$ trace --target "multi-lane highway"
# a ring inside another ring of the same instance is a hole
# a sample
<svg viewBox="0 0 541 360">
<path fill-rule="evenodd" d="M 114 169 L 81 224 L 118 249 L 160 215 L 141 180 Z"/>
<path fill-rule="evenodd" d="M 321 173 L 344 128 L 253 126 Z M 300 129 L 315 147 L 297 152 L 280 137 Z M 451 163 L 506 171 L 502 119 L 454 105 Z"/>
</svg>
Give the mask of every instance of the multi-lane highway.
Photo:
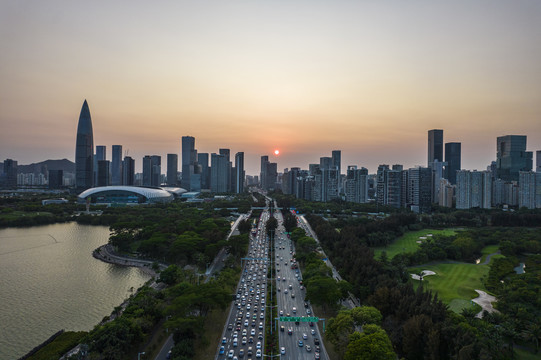
<svg viewBox="0 0 541 360">
<path fill-rule="evenodd" d="M 267 293 L 267 276 L 269 253 L 268 242 L 265 229 L 265 224 L 269 217 L 268 211 L 264 211 L 261 216 L 257 228 L 257 234 L 250 235 L 250 243 L 247 257 L 243 259 L 242 274 L 238 284 L 235 299 L 232 304 L 229 316 L 223 330 L 222 339 L 218 345 L 215 359 L 241 359 L 262 358 L 263 354 L 265 327 L 265 316 Z"/>
<path fill-rule="evenodd" d="M 311 305 L 304 301 L 306 291 L 302 282 L 301 270 L 292 268 L 295 262 L 293 255 L 295 251 L 294 246 L 285 233 L 282 214 L 278 211 L 274 215 L 277 219 L 279 224 L 275 238 L 274 248 L 272 254 L 276 267 L 276 288 L 278 311 L 278 317 L 315 317 Z M 293 322 L 277 321 L 277 329 L 280 333 L 279 338 L 280 349 L 283 359 L 328 359 L 318 327 L 312 322 Z"/>
</svg>

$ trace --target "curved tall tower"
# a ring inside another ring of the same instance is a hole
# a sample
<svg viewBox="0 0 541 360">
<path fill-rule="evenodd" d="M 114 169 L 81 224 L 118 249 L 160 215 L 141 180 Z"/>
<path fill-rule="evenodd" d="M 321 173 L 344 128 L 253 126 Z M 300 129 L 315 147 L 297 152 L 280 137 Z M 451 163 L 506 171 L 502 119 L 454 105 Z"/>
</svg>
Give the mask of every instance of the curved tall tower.
<svg viewBox="0 0 541 360">
<path fill-rule="evenodd" d="M 78 192 L 93 187 L 93 134 L 91 118 L 89 108 L 86 100 L 85 100 L 82 107 L 79 119 L 77 131 L 75 163 L 76 163 L 76 188 Z"/>
</svg>

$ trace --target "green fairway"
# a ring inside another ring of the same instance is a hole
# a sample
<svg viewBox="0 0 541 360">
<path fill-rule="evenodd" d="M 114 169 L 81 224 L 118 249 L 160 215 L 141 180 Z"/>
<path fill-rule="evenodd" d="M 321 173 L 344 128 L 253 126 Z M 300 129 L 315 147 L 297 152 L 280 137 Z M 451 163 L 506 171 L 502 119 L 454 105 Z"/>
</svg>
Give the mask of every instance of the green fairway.
<svg viewBox="0 0 541 360">
<path fill-rule="evenodd" d="M 418 249 L 419 245 L 418 241 L 426 241 L 419 237 L 425 237 L 430 238 L 429 234 L 436 235 L 447 235 L 447 236 L 456 234 L 456 231 L 451 229 L 438 230 L 432 229 L 424 229 L 419 231 L 408 232 L 399 238 L 395 240 L 389 245 L 386 247 L 380 247 L 374 248 L 375 256 L 377 257 L 385 250 L 389 259 L 392 259 L 396 254 L 408 252 L 414 252 Z"/>
<path fill-rule="evenodd" d="M 487 291 L 482 283 L 481 278 L 488 275 L 489 269 L 489 265 L 479 265 L 464 263 L 436 263 L 438 264 L 428 265 L 421 267 L 413 267 L 408 269 L 410 273 L 416 274 L 424 270 L 429 270 L 434 271 L 436 275 L 425 276 L 423 282 L 423 286 L 438 293 L 438 297 L 443 301 L 450 306 L 451 310 L 459 313 L 464 307 L 472 306 L 471 301 L 479 295 L 474 291 L 477 289 Z M 417 285 L 420 281 L 413 280 Z"/>
</svg>

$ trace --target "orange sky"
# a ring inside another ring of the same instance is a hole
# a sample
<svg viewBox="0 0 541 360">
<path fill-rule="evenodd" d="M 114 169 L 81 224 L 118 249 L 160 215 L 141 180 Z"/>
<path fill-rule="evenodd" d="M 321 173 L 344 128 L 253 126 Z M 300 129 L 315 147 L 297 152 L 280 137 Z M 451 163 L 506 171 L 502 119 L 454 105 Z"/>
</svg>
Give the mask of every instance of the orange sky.
<svg viewBox="0 0 541 360">
<path fill-rule="evenodd" d="M 343 169 L 348 165 L 365 166 L 374 172 L 378 164 L 426 165 L 427 129 L 444 128 L 444 141 L 462 141 L 463 168 L 484 169 L 496 156 L 496 137 L 508 134 L 528 135 L 528 151 L 541 148 L 541 2 L 500 0 L 439 2 L 427 1 L 220 1 L 163 1 L 156 3 L 141 1 L 100 1 L 87 3 L 56 1 L 9 1 L 0 3 L 0 160 L 13 157 L 22 165 L 51 158 L 74 159 L 76 126 L 83 99 L 88 99 L 93 122 L 95 145 L 107 145 L 109 160 L 111 145 L 121 144 L 135 160 L 139 170 L 143 155 L 179 153 L 181 136 L 192 135 L 200 152 L 217 152 L 219 148 L 230 148 L 232 153 L 244 150 L 248 174 L 258 174 L 261 154 L 278 160 L 278 169 L 295 166 L 305 168 L 336 149 L 342 149 Z M 275 148 L 282 150 L 279 158 L 271 155 Z"/>
</svg>

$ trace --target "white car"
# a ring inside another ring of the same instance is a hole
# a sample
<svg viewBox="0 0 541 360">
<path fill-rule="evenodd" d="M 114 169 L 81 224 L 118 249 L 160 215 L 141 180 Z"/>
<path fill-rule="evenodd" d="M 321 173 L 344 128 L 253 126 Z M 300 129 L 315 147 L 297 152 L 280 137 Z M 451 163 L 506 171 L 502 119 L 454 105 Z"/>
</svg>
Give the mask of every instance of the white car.
<svg viewBox="0 0 541 360">
<path fill-rule="evenodd" d="M 256 349 L 261 349 L 261 343 L 259 340 L 256 345 Z"/>
<path fill-rule="evenodd" d="M 256 358 L 260 358 L 262 357 L 262 353 L 260 349 L 259 348 L 256 352 Z"/>
<path fill-rule="evenodd" d="M 280 349 L 281 353 L 281 355 L 285 355 L 286 352 L 285 347 L 281 347 L 281 351 Z"/>
<path fill-rule="evenodd" d="M 228 354 L 228 358 L 232 359 L 234 355 L 234 350 L 230 350 Z"/>
</svg>

